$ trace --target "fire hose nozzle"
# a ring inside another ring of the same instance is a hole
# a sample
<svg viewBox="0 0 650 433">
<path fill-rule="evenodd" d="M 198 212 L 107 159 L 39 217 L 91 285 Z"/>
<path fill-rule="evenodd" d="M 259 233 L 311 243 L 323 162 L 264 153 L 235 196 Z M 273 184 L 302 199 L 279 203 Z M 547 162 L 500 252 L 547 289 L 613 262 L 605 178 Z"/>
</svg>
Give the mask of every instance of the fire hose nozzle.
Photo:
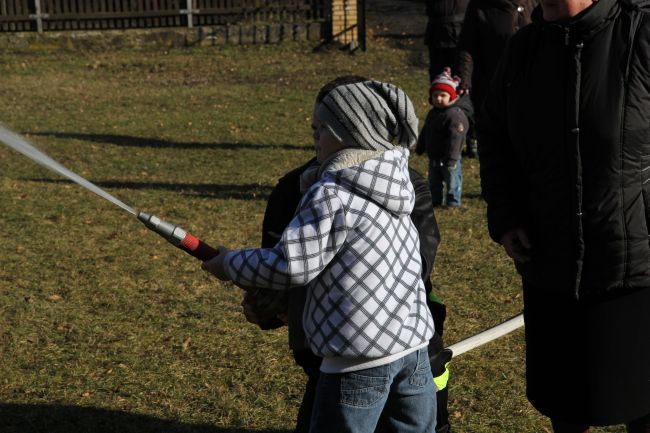
<svg viewBox="0 0 650 433">
<path fill-rule="evenodd" d="M 172 244 L 188 253 L 201 261 L 206 261 L 218 255 L 218 251 L 186 231 L 180 227 L 165 221 L 154 215 L 143 212 L 138 212 L 137 217 L 146 227 L 158 234 Z"/>
</svg>

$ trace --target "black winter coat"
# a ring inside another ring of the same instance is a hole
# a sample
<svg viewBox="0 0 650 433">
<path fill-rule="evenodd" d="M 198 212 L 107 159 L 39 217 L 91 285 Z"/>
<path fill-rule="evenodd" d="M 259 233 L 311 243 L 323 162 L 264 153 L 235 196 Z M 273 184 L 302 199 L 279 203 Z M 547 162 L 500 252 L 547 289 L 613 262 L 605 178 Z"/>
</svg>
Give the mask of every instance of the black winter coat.
<svg viewBox="0 0 650 433">
<path fill-rule="evenodd" d="M 534 23 L 514 36 L 497 73 L 478 124 L 482 189 L 488 205 L 488 223 L 491 236 L 497 242 L 507 230 L 521 227 L 527 231 L 533 247 L 531 263 L 517 266 L 525 281 L 540 287 L 572 287 L 578 297 L 593 298 L 650 286 L 649 218 L 650 214 L 650 17 L 615 0 L 601 0 L 565 24 L 545 23 L 538 8 L 534 13 Z"/>
<path fill-rule="evenodd" d="M 426 10 L 428 18 L 425 36 L 425 44 L 437 48 L 456 48 L 459 39 L 466 10 L 469 0 L 427 0 L 426 5 Z"/>
<path fill-rule="evenodd" d="M 472 117 L 473 111 L 472 105 L 468 97 L 464 96 L 458 99 L 456 103 L 448 107 L 441 108 L 433 107 L 428 114 L 421 132 L 419 136 L 416 148 L 416 152 L 419 156 L 426 152 L 428 157 L 435 160 L 441 160 L 447 162 L 461 160 L 461 152 L 464 145 L 469 125 L 468 118 Z"/>
<path fill-rule="evenodd" d="M 531 13 L 537 4 L 537 0 L 471 0 L 467 8 L 464 22 L 458 44 L 458 73 L 461 79 L 461 87 L 471 90 L 470 94 L 475 107 L 479 110 L 485 98 L 489 85 L 508 40 L 516 31 L 530 23 Z"/>
</svg>

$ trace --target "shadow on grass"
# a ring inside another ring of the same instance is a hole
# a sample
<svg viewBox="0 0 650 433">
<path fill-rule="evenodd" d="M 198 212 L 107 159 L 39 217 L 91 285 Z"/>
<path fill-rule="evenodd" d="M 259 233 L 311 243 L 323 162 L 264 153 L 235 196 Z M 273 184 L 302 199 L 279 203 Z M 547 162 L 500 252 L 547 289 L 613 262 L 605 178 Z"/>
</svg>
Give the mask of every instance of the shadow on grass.
<svg viewBox="0 0 650 433">
<path fill-rule="evenodd" d="M 424 38 L 424 33 L 379 33 L 375 35 L 378 38 L 397 40 L 406 40 L 411 39 Z"/>
<path fill-rule="evenodd" d="M 470 192 L 468 193 L 463 193 L 463 197 L 465 198 L 472 199 L 482 199 L 483 197 L 481 193 L 474 192 Z"/>
<path fill-rule="evenodd" d="M 102 188 L 146 190 L 162 190 L 175 191 L 183 194 L 201 198 L 220 199 L 253 200 L 267 200 L 272 190 L 271 186 L 252 184 L 239 185 L 223 184 L 200 184 L 178 183 L 144 182 L 114 181 L 90 181 L 94 184 Z M 71 184 L 74 182 L 63 179 L 27 178 L 28 181 L 58 184 Z"/>
<path fill-rule="evenodd" d="M 156 418 L 151 416 L 135 414 L 119 411 L 88 407 L 53 405 L 0 404 L 0 433 L 289 433 L 289 430 L 257 430 L 229 427 L 221 427 L 205 424 L 190 424 Z"/>
<path fill-rule="evenodd" d="M 310 150 L 308 145 L 303 146 L 288 144 L 264 144 L 242 143 L 212 143 L 190 142 L 179 142 L 154 138 L 138 137 L 123 135 L 101 134 L 67 133 L 63 132 L 37 132 L 28 134 L 34 136 L 38 136 L 53 137 L 61 139 L 72 139 L 100 143 L 110 144 L 119 146 L 161 148 L 196 149 L 222 149 L 227 150 L 250 149 L 261 149 L 278 148 L 286 150 Z"/>
</svg>

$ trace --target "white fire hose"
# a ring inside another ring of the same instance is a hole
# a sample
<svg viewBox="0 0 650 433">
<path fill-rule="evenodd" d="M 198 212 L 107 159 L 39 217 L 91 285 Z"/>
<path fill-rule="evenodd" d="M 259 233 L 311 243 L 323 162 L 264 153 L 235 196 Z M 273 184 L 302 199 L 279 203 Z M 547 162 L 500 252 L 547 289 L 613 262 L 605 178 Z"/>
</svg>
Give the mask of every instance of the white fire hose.
<svg viewBox="0 0 650 433">
<path fill-rule="evenodd" d="M 485 330 L 479 333 L 454 344 L 446 348 L 452 351 L 452 358 L 499 338 L 523 326 L 524 322 L 523 314 L 520 314 L 500 324 Z"/>
</svg>

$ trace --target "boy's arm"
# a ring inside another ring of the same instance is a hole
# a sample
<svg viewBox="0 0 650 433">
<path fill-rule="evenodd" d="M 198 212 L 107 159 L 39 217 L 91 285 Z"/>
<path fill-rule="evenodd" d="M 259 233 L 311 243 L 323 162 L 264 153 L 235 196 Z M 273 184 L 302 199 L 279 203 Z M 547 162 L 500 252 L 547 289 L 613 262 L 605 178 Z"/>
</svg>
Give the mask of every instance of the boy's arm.
<svg viewBox="0 0 650 433">
<path fill-rule="evenodd" d="M 415 148 L 415 152 L 417 155 L 421 155 L 424 153 L 425 149 L 425 142 L 424 138 L 425 132 L 425 128 L 423 128 L 418 137 L 417 143 Z"/>
<path fill-rule="evenodd" d="M 440 233 L 435 215 L 429 186 L 427 181 L 420 173 L 409 167 L 409 173 L 415 194 L 415 204 L 410 216 L 415 226 L 418 231 L 420 243 L 420 252 L 422 259 L 422 278 L 425 282 L 429 279 L 432 272 L 436 254 L 440 241 Z"/>
<path fill-rule="evenodd" d="M 300 211 L 285 230 L 279 243 L 274 248 L 258 249 L 246 249 L 230 251 L 224 258 L 226 272 L 236 285 L 246 287 L 260 287 L 281 290 L 296 286 L 305 285 L 318 275 L 329 263 L 342 246 L 347 236 L 347 230 L 343 206 L 339 198 L 330 190 L 321 186 L 310 190 L 302 203 Z"/>
<path fill-rule="evenodd" d="M 418 155 L 424 154 L 426 150 L 426 144 L 428 134 L 428 130 L 430 127 L 430 123 L 431 111 L 428 112 L 424 125 L 418 137 L 417 144 L 414 152 Z"/>
</svg>

